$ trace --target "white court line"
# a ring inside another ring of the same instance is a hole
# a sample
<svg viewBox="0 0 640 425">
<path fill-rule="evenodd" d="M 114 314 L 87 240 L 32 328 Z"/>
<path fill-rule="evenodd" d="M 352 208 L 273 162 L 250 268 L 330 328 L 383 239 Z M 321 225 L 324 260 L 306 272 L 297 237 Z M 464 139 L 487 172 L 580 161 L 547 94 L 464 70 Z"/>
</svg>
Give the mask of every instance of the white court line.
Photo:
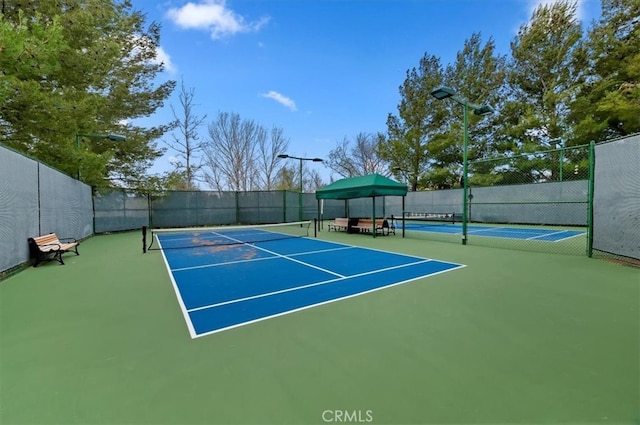
<svg viewBox="0 0 640 425">
<path fill-rule="evenodd" d="M 350 248 L 358 248 L 395 255 L 399 255 L 420 260 L 416 262 L 363 273 L 351 276 L 331 280 L 334 281 L 346 280 L 352 277 L 357 277 L 380 272 L 396 268 L 406 267 L 424 262 L 435 261 L 445 264 L 456 265 L 453 268 L 413 278 L 343 297 L 337 298 L 287 311 L 245 322 L 207 332 L 200 334 L 196 333 L 193 323 L 190 316 L 189 312 L 211 307 L 201 307 L 191 310 L 187 310 L 184 301 L 178 288 L 164 251 L 159 240 L 158 242 L 165 265 L 169 273 L 170 280 L 172 284 L 181 311 L 185 320 L 191 339 L 198 338 L 234 328 L 288 314 L 350 298 L 366 294 L 423 278 L 455 270 L 467 266 L 456 263 L 444 261 L 429 259 L 412 255 L 371 248 L 366 248 L 358 247 L 337 242 L 328 242 L 337 245 L 342 245 L 345 249 Z M 302 287 L 288 289 L 289 291 L 302 289 Z M 281 256 L 278 253 L 272 253 L 277 256 Z M 305 263 L 297 261 L 296 262 L 306 265 Z M 340 275 L 336 273 L 328 272 L 331 274 Z M 262 248 L 255 247 L 257 250 Z M 270 251 L 262 249 L 267 252 L 271 252 Z M 322 283 L 311 284 L 318 285 Z M 289 260 L 294 261 L 290 257 Z M 234 300 L 237 302 L 241 300 Z"/>
<path fill-rule="evenodd" d="M 411 263 L 380 269 L 349 276 L 343 276 L 339 278 L 327 280 L 310 284 L 280 290 L 256 295 L 222 302 L 199 307 L 187 310 L 190 313 L 196 311 L 219 307 L 220 306 L 241 302 L 253 299 L 263 298 L 279 294 L 327 284 L 343 280 L 365 276 L 387 271 L 429 262 L 434 261 L 430 259 L 426 259 L 423 261 Z"/>
<path fill-rule="evenodd" d="M 560 230 L 562 231 L 550 232 L 552 233 L 547 233 L 533 237 L 527 238 L 524 240 L 534 240 L 536 239 L 554 235 L 564 233 L 568 231 L 566 230 Z"/>
<path fill-rule="evenodd" d="M 453 268 L 429 274 L 382 286 L 365 291 L 313 304 L 308 305 L 292 310 L 288 310 L 283 312 L 236 324 L 196 335 L 193 339 L 202 337 L 239 327 L 255 323 L 266 320 L 285 315 L 324 305 L 351 298 L 396 286 L 427 277 L 433 276 L 458 269 L 467 266 L 458 264 L 458 267 Z M 448 263 L 452 265 L 456 263 Z"/>
<path fill-rule="evenodd" d="M 268 257 L 249 259 L 230 261 L 218 263 L 212 263 L 196 266 L 184 267 L 180 268 L 172 269 L 173 272 L 178 272 L 206 268 L 221 266 L 240 263 L 247 263 L 256 261 L 271 260 L 278 257 L 271 256 L 273 257 Z"/>
<path fill-rule="evenodd" d="M 179 290 L 173 274 L 171 271 L 170 267 L 161 244 L 160 240 L 158 238 L 157 242 L 162 254 L 163 259 L 166 267 L 169 272 L 169 276 L 181 310 L 190 335 L 192 339 L 197 337 L 194 327 Z"/>
<path fill-rule="evenodd" d="M 586 234 L 586 232 L 582 232 L 577 234 L 553 241 L 554 243 L 563 241 L 571 239 L 577 237 L 582 236 Z"/>
<path fill-rule="evenodd" d="M 487 231 L 493 231 L 506 229 L 510 229 L 511 228 L 499 227 L 489 227 L 480 229 L 472 230 L 468 230 L 467 233 L 475 233 Z"/>
<path fill-rule="evenodd" d="M 275 252 L 258 246 L 251 243 L 247 243 L 237 239 L 225 235 L 219 234 L 222 236 L 235 241 L 239 242 L 244 243 L 257 249 L 271 254 L 284 259 L 318 270 L 322 271 L 329 274 L 332 274 L 339 277 L 345 277 L 342 275 L 323 268 L 319 267 L 313 265 Z"/>
<path fill-rule="evenodd" d="M 216 263 L 211 263 L 197 266 L 193 266 L 171 269 L 174 272 L 178 272 L 206 268 L 228 265 L 233 264 L 254 262 L 255 261 L 272 260 L 280 257 L 276 256 L 259 258 L 248 259 L 238 260 Z M 344 246 L 344 247 L 327 249 L 325 250 L 308 251 L 290 254 L 288 256 L 300 256 L 308 254 L 312 254 L 325 252 L 329 252 L 339 250 L 351 249 L 355 247 Z M 253 248 L 258 249 L 259 247 L 248 244 L 252 246 Z"/>
<path fill-rule="evenodd" d="M 321 253 L 336 251 L 342 250 L 351 249 L 355 248 L 355 246 L 342 246 L 344 247 L 335 248 L 331 248 L 312 251 L 306 251 L 297 253 L 289 254 L 287 255 L 294 256 L 304 256 L 302 255 Z"/>
</svg>

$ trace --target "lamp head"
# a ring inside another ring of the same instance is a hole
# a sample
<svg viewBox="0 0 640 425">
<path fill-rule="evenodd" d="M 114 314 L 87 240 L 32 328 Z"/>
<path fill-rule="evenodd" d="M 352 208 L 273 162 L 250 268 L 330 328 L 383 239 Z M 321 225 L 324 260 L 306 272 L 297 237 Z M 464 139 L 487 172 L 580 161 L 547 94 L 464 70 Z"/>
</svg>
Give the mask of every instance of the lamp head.
<svg viewBox="0 0 640 425">
<path fill-rule="evenodd" d="M 276 156 L 279 158 L 284 159 L 285 159 L 289 157 L 289 155 L 285 154 L 280 154 Z"/>
<path fill-rule="evenodd" d="M 315 162 L 323 162 L 323 159 L 319 158 L 313 158 L 312 161 Z"/>
<path fill-rule="evenodd" d="M 487 105 L 482 105 L 479 107 L 474 109 L 473 111 L 475 115 L 486 115 L 490 114 L 494 112 L 494 110 L 491 106 Z"/>
<path fill-rule="evenodd" d="M 110 134 L 106 136 L 106 138 L 112 141 L 126 141 L 126 137 L 121 135 L 114 134 Z"/>
<path fill-rule="evenodd" d="M 441 86 L 434 89 L 431 93 L 431 95 L 437 99 L 440 100 L 455 96 L 456 95 L 456 91 L 451 88 L 445 86 Z"/>
</svg>

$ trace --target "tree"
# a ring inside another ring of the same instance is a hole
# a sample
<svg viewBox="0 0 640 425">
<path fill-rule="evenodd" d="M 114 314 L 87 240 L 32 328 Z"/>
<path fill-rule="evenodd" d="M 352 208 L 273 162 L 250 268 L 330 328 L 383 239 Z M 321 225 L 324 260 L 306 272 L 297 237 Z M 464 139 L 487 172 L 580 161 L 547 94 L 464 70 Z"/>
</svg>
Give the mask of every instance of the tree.
<svg viewBox="0 0 640 425">
<path fill-rule="evenodd" d="M 23 111 L 23 120 L 34 122 L 42 122 L 47 119 L 47 114 L 43 113 L 46 109 L 38 108 L 27 108 L 26 105 L 46 105 L 50 108 L 50 97 L 40 84 L 40 80 L 49 78 L 61 67 L 58 58 L 62 51 L 67 48 L 63 35 L 63 29 L 58 17 L 48 20 L 38 14 L 28 19 L 20 9 L 12 22 L 5 19 L 4 15 L 0 15 L 0 80 L 0 127 L 1 141 L 24 152 L 29 149 L 29 141 L 20 139 L 10 119 L 14 110 L 19 109 Z"/>
<path fill-rule="evenodd" d="M 549 148 L 552 140 L 560 138 L 567 141 L 573 131 L 569 119 L 570 106 L 577 93 L 577 81 L 580 77 L 581 70 L 575 60 L 582 34 L 581 26 L 575 18 L 577 3 L 563 0 L 550 4 L 538 6 L 533 13 L 530 22 L 521 26 L 517 35 L 511 43 L 512 58 L 509 64 L 507 101 L 501 110 L 500 115 L 502 125 L 498 132 L 500 138 L 505 145 L 511 145 L 510 150 L 513 155 Z M 540 161 L 525 157 L 520 157 L 512 166 L 530 178 L 545 174 L 544 170 L 549 168 L 549 161 Z M 552 171 L 554 179 L 559 167 L 555 167 Z M 557 164 L 557 157 L 552 163 Z"/>
<path fill-rule="evenodd" d="M 401 97 L 398 107 L 398 115 L 389 114 L 387 120 L 388 138 L 380 143 L 378 153 L 381 159 L 388 162 L 395 177 L 399 177 L 405 172 L 412 190 L 416 190 L 422 173 L 429 167 L 428 144 L 430 135 L 440 128 L 445 119 L 442 103 L 430 96 L 430 91 L 443 83 L 443 71 L 439 58 L 425 53 L 418 67 L 407 71 L 405 81 L 399 89 Z"/>
<path fill-rule="evenodd" d="M 179 110 L 178 112 L 172 104 L 171 109 L 174 119 L 177 134 L 170 134 L 171 140 L 165 143 L 178 154 L 178 159 L 172 162 L 176 171 L 184 171 L 185 185 L 185 190 L 192 190 L 195 186 L 194 182 L 196 173 L 200 170 L 202 166 L 194 164 L 194 160 L 197 154 L 203 150 L 206 145 L 204 141 L 199 140 L 198 129 L 206 119 L 206 115 L 201 117 L 196 115 L 193 110 L 195 106 L 194 101 L 195 93 L 193 88 L 186 89 L 182 80 L 179 95 Z"/>
<path fill-rule="evenodd" d="M 389 170 L 388 166 L 385 161 L 378 156 L 379 145 L 385 140 L 385 136 L 380 133 L 375 135 L 362 132 L 355 136 L 355 143 L 351 146 L 351 141 L 345 137 L 334 149 L 330 151 L 326 165 L 332 170 L 342 177 L 351 177 L 376 173 L 380 174 L 387 175 Z"/>
<path fill-rule="evenodd" d="M 238 113 L 219 112 L 216 120 L 208 126 L 209 140 L 205 149 L 205 180 L 219 190 L 246 191 L 255 189 L 257 162 L 257 148 L 267 136 L 266 131 L 253 120 L 243 120 Z"/>
<path fill-rule="evenodd" d="M 495 43 L 491 38 L 483 45 L 480 33 L 474 33 L 465 43 L 462 50 L 457 53 L 455 63 L 445 68 L 445 85 L 454 88 L 458 96 L 472 103 L 489 105 L 499 110 L 503 99 L 506 68 L 506 57 L 496 54 Z M 425 176 L 424 186 L 440 189 L 456 187 L 461 185 L 463 169 L 463 138 L 464 108 L 454 101 L 444 101 L 445 112 L 443 124 L 437 133 L 433 134 L 428 145 L 428 151 L 430 168 Z M 499 139 L 493 138 L 493 130 L 500 121 L 500 114 L 496 113 L 485 117 L 474 115 L 472 111 L 468 111 L 468 157 L 469 161 L 497 155 L 505 150 Z"/>
<path fill-rule="evenodd" d="M 308 169 L 304 160 L 302 163 L 302 176 L 300 174 L 300 168 L 299 163 L 296 165 L 289 165 L 285 164 L 278 169 L 275 183 L 272 189 L 279 190 L 284 190 L 296 192 L 300 192 L 300 178 L 302 177 L 302 190 L 307 193 L 312 192 L 326 185 L 318 171 L 312 169 Z"/>
<path fill-rule="evenodd" d="M 258 138 L 258 151 L 259 155 L 256 162 L 257 170 L 257 186 L 263 190 L 272 190 L 275 185 L 275 178 L 277 171 L 278 155 L 288 151 L 289 141 L 284 135 L 282 128 L 273 127 L 270 132 L 270 138 Z"/>
<path fill-rule="evenodd" d="M 577 143 L 586 143 L 591 140 L 597 141 L 619 137 L 640 131 L 640 42 L 640 3 L 636 0 L 602 0 L 602 12 L 600 20 L 593 23 L 589 30 L 584 45 L 575 55 L 586 71 L 581 83 L 579 93 L 573 102 L 571 118 L 575 126 L 575 133 L 573 137 Z"/>
<path fill-rule="evenodd" d="M 58 66 L 34 67 L 28 73 L 19 70 L 12 78 L 30 89 L 14 92 L 0 110 L 0 121 L 11 133 L 9 145 L 72 175 L 81 172 L 84 181 L 96 187 L 103 187 L 108 176 L 135 179 L 142 177 L 153 160 L 161 154 L 154 141 L 169 129 L 168 125 L 145 128 L 134 125 L 132 119 L 151 115 L 170 94 L 176 84 L 172 80 L 153 86 L 164 65 L 156 62 L 160 26 L 154 22 L 145 28 L 145 16 L 140 12 L 134 11 L 129 0 L 18 0 L 3 3 L 4 14 L 3 19 L 19 31 L 22 25 L 36 38 L 43 25 L 60 25 L 62 40 L 53 48 Z M 126 142 L 115 143 L 105 138 L 76 138 L 76 135 L 109 134 L 113 133 L 126 136 Z"/>
<path fill-rule="evenodd" d="M 217 117 L 208 127 L 209 139 L 205 148 L 204 177 L 209 186 L 219 191 L 231 190 L 238 191 L 283 189 L 282 185 L 282 169 L 278 168 L 279 161 L 278 155 L 284 153 L 288 148 L 289 140 L 285 137 L 282 129 L 274 127 L 269 131 L 252 120 L 242 119 L 238 113 L 219 112 Z"/>
</svg>

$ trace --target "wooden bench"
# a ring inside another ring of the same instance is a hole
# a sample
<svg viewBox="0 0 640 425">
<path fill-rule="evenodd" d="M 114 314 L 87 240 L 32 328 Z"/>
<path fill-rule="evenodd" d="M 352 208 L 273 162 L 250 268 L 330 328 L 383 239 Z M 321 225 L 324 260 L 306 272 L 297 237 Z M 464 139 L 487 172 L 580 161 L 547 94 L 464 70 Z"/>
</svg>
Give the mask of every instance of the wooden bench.
<svg viewBox="0 0 640 425">
<path fill-rule="evenodd" d="M 376 224 L 375 228 L 376 234 L 389 235 L 391 232 L 395 235 L 395 226 L 390 226 L 388 219 L 376 219 Z M 362 233 L 372 233 L 373 229 L 373 220 L 366 218 L 359 218 L 356 225 L 352 225 L 352 229 L 356 229 Z"/>
<path fill-rule="evenodd" d="M 35 258 L 34 268 L 41 262 L 55 260 L 64 265 L 62 254 L 73 250 L 79 256 L 78 249 L 79 242 L 73 238 L 67 238 L 60 240 L 55 233 L 49 233 L 51 234 L 27 239 L 32 257 Z"/>
<path fill-rule="evenodd" d="M 338 231 L 347 231 L 349 226 L 348 225 L 349 220 L 346 218 L 335 218 L 333 221 L 328 224 L 328 230 L 331 231 L 331 230 Z"/>
</svg>

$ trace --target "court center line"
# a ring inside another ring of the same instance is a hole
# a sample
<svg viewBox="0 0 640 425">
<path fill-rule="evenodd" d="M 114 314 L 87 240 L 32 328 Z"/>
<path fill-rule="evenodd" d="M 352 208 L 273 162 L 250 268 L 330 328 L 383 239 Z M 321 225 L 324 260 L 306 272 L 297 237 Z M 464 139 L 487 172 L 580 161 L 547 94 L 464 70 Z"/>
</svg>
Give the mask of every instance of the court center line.
<svg viewBox="0 0 640 425">
<path fill-rule="evenodd" d="M 280 290 L 231 300 L 199 307 L 187 310 L 188 313 L 208 309 L 214 308 L 225 305 L 242 302 L 249 300 L 268 297 L 269 296 L 277 295 L 282 293 L 291 292 L 312 287 L 329 284 L 331 283 L 383 272 L 396 269 L 412 266 L 433 261 L 432 259 L 425 259 L 421 261 L 375 270 L 354 275 L 337 278 L 300 286 Z"/>
<path fill-rule="evenodd" d="M 271 254 L 284 259 L 318 270 L 340 277 L 345 277 L 342 275 L 334 272 L 302 261 L 278 253 L 256 245 L 253 243 L 247 243 L 237 239 L 218 233 L 219 235 L 232 240 L 242 243 L 244 243 L 257 249 Z"/>
<path fill-rule="evenodd" d="M 270 260 L 277 258 L 276 256 L 271 256 L 273 257 L 268 257 L 248 259 L 239 260 L 208 264 L 196 266 L 185 267 L 173 269 L 170 271 L 175 272 L 187 271 L 198 269 L 214 267 L 228 265 L 232 264 L 245 263 L 257 261 Z"/>
<path fill-rule="evenodd" d="M 329 304 L 379 291 L 403 284 L 426 277 L 429 277 L 456 270 L 467 266 L 458 264 L 455 268 L 440 271 L 433 273 L 378 287 L 349 295 L 339 297 L 324 301 L 311 304 L 274 314 L 227 326 L 198 334 L 193 339 L 210 335 L 232 329 L 282 316 Z"/>
<path fill-rule="evenodd" d="M 256 258 L 252 258 L 248 260 L 241 260 L 227 261 L 220 263 L 216 263 L 202 264 L 198 266 L 180 267 L 173 269 L 169 269 L 173 272 L 182 272 L 191 270 L 204 269 L 211 267 L 225 266 L 230 264 L 249 263 L 254 261 L 273 260 L 280 257 L 276 255 L 270 257 Z M 318 253 L 336 251 L 346 249 L 352 249 L 356 247 L 350 246 L 345 246 L 338 248 L 322 249 L 314 251 L 310 251 L 298 252 L 289 255 L 293 256 L 295 255 L 318 254 Z M 258 249 L 258 247 L 252 245 L 253 248 Z"/>
<path fill-rule="evenodd" d="M 247 263 L 257 261 L 272 260 L 280 257 L 274 254 L 274 256 L 268 257 L 239 260 L 216 263 L 212 263 L 196 266 L 183 267 L 170 270 L 173 272 L 177 272 L 193 270 L 227 265 L 242 263 Z M 291 254 L 288 255 L 293 256 L 299 256 L 309 254 L 328 252 L 339 250 L 352 249 L 356 247 L 352 247 L 344 246 L 346 247 L 333 248 L 324 250 L 308 251 Z M 257 249 L 259 247 L 253 247 Z"/>
<path fill-rule="evenodd" d="M 353 249 L 356 247 L 354 246 L 343 246 L 345 247 L 331 248 L 312 251 L 299 252 L 291 254 L 288 255 L 292 256 L 300 256 L 310 254 L 312 254 L 330 252 L 349 249 Z"/>
</svg>

